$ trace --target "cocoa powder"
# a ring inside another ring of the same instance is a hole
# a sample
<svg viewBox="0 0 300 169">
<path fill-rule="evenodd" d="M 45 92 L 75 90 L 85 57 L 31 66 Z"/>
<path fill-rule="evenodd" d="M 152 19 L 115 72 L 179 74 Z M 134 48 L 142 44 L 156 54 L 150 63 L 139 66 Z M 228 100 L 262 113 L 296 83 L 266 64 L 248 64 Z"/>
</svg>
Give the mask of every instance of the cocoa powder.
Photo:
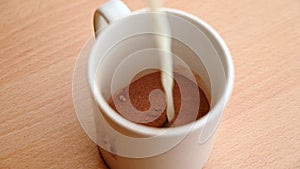
<svg viewBox="0 0 300 169">
<path fill-rule="evenodd" d="M 144 76 L 132 82 L 131 84 L 120 91 L 115 93 L 109 101 L 109 105 L 117 112 L 125 118 L 139 124 L 158 128 L 163 127 L 173 127 L 183 125 L 199 119 L 209 112 L 210 106 L 206 96 L 199 86 L 189 79 L 177 73 L 174 73 L 174 81 L 173 96 L 175 112 L 175 117 L 169 124 L 167 117 L 165 107 L 166 109 L 166 98 L 163 92 L 163 89 L 161 81 L 161 72 L 155 72 Z M 182 85 L 185 91 L 184 93 L 179 89 L 181 89 L 178 84 Z M 194 89 L 197 89 L 196 93 Z"/>
</svg>

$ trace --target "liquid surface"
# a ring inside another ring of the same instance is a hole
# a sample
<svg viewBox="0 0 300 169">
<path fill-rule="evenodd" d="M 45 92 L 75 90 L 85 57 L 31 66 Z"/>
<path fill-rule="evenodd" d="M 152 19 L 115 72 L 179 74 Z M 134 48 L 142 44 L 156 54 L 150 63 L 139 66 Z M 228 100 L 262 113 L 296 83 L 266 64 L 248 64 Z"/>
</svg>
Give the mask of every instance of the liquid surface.
<svg viewBox="0 0 300 169">
<path fill-rule="evenodd" d="M 155 72 L 144 76 L 134 81 L 128 86 L 113 95 L 113 96 L 109 101 L 110 106 L 123 117 L 131 121 L 142 125 L 159 128 L 164 127 L 174 127 L 186 124 L 194 121 L 202 117 L 209 112 L 210 106 L 206 96 L 202 90 L 193 82 L 180 74 L 174 73 L 174 77 L 177 81 L 174 81 L 174 87 L 172 91 L 174 106 L 174 119 L 168 123 L 166 108 L 166 101 L 161 81 L 161 72 Z M 186 91 L 179 91 L 183 89 Z M 194 89 L 198 91 L 195 93 Z M 180 84 L 181 88 L 177 85 Z"/>
</svg>

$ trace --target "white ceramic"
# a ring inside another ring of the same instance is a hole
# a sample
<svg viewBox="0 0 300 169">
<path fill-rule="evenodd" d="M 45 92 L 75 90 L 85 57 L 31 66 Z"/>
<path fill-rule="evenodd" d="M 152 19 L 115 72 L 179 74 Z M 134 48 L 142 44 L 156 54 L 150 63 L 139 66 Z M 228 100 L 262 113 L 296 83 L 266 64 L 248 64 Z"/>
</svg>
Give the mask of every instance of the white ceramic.
<svg viewBox="0 0 300 169">
<path fill-rule="evenodd" d="M 88 74 L 90 89 L 95 101 L 94 107 L 99 110 L 95 114 L 95 120 L 97 133 L 95 140 L 100 147 L 104 159 L 111 169 L 164 169 L 168 168 L 177 169 L 197 169 L 202 168 L 207 160 L 212 149 L 215 133 L 220 121 L 223 111 L 232 91 L 234 75 L 233 65 L 229 51 L 226 45 L 219 35 L 207 24 L 198 18 L 184 12 L 173 9 L 163 9 L 167 12 L 172 32 L 172 37 L 178 40 L 173 42 L 174 64 L 175 70 L 188 76 L 192 72 L 181 69 L 187 65 L 194 72 L 200 75 L 200 82 L 206 90 L 210 100 L 211 110 L 207 115 L 193 123 L 174 128 L 160 129 L 142 126 L 124 119 L 109 106 L 107 101 L 113 93 L 129 84 L 136 72 L 145 68 L 159 68 L 159 59 L 156 54 L 160 51 L 155 48 L 155 41 L 152 34 L 159 33 L 152 30 L 148 10 L 142 10 L 131 13 L 124 3 L 118 0 L 113 0 L 107 2 L 95 12 L 94 24 L 97 37 L 96 42 L 90 54 L 88 66 Z"/>
</svg>

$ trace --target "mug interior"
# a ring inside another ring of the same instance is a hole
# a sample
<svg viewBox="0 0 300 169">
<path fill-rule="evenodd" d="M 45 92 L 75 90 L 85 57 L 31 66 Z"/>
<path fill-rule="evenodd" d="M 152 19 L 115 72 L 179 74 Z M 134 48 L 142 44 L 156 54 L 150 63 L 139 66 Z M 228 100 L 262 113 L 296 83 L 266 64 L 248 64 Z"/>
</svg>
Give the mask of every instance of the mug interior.
<svg viewBox="0 0 300 169">
<path fill-rule="evenodd" d="M 149 13 L 144 11 L 140 11 L 128 17 L 126 17 L 112 23 L 100 33 L 92 52 L 89 61 L 88 73 L 90 86 L 95 99 L 106 115 L 120 125 L 138 133 L 145 133 L 153 135 L 163 129 L 147 127 L 129 121 L 123 118 L 108 105 L 107 101 L 111 98 L 112 94 L 125 87 L 131 82 L 132 78 L 135 74 L 134 70 L 146 68 L 159 68 L 159 59 L 158 55 L 153 55 L 153 51 L 147 54 L 147 49 L 155 49 L 156 45 L 155 36 L 167 36 L 153 30 L 151 23 L 151 17 Z M 181 69 L 185 67 L 182 62 L 189 66 L 192 72 L 200 77 L 196 79 L 198 85 L 202 88 L 209 100 L 211 108 L 209 114 L 217 114 L 220 108 L 225 106 L 231 92 L 233 80 L 233 68 L 229 52 L 224 42 L 215 31 L 202 21 L 188 14 L 174 10 L 167 9 L 168 14 L 168 18 L 172 33 L 172 50 L 174 61 L 174 67 L 175 71 L 185 75 L 193 81 L 193 78 L 186 69 Z M 182 128 L 190 127 L 191 123 L 183 126 L 169 128 L 177 133 Z M 203 118 L 195 121 L 194 125 L 199 127 L 204 124 Z M 123 64 L 126 59 L 128 65 L 120 69 L 119 66 Z M 117 73 L 116 70 L 124 70 Z M 144 56 L 142 57 L 134 57 L 136 56 Z M 130 57 L 135 58 L 130 60 Z"/>
</svg>

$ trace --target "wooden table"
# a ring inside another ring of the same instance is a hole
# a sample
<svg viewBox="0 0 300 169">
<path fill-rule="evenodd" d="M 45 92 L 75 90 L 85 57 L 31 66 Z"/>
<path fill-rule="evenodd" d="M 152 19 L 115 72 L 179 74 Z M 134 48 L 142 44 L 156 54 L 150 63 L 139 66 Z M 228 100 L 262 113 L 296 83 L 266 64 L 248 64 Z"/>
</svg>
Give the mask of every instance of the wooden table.
<svg viewBox="0 0 300 169">
<path fill-rule="evenodd" d="M 93 10 L 105 0 L 53 0 L 49 1 L 37 0 L 0 0 L 0 7 L 0 169 L 47 168 L 94 168 L 107 169 L 98 153 L 96 145 L 90 140 L 81 127 L 76 117 L 72 100 L 72 75 L 77 56 L 87 40 L 93 35 L 92 22 Z M 180 9 L 196 15 L 211 24 L 223 37 L 231 50 L 236 70 L 235 88 L 219 129 L 217 138 L 213 151 L 205 168 L 237 168 L 266 168 L 293 169 L 300 168 L 300 33 L 300 0 L 230 0 L 226 1 L 194 0 L 166 0 L 164 6 Z M 123 0 L 133 10 L 143 8 L 146 4 L 141 0 Z"/>
</svg>

